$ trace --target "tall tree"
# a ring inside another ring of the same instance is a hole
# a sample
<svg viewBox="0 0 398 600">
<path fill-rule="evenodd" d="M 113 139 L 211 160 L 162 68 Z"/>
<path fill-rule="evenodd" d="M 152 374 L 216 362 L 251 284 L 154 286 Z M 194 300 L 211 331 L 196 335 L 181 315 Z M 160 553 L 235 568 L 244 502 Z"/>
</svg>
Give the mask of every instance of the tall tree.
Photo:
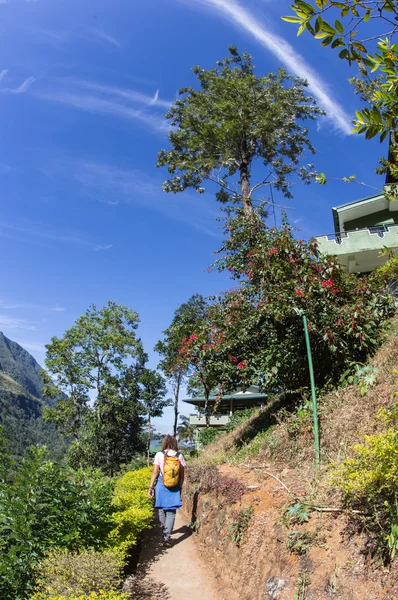
<svg viewBox="0 0 398 600">
<path fill-rule="evenodd" d="M 196 427 L 190 424 L 189 417 L 184 415 L 180 415 L 180 423 L 178 426 L 177 431 L 179 442 L 186 442 L 191 443 L 195 441 L 196 431 Z"/>
<path fill-rule="evenodd" d="M 142 371 L 145 358 L 141 341 L 135 336 L 139 320 L 137 313 L 130 309 L 110 301 L 106 306 L 100 309 L 92 305 L 61 338 L 54 337 L 47 346 L 44 396 L 60 399 L 55 407 L 46 409 L 44 417 L 54 422 L 63 434 L 75 438 L 68 453 L 74 462 L 102 467 L 111 473 L 123 462 L 127 462 L 140 447 L 141 424 L 138 379 Z"/>
<path fill-rule="evenodd" d="M 195 329 L 197 325 L 205 316 L 207 303 L 204 297 L 196 293 L 186 302 L 179 306 L 175 312 L 172 322 L 168 328 L 163 332 L 164 338 L 157 343 L 154 349 L 160 354 L 161 358 L 159 366 L 171 385 L 174 398 L 174 418 L 173 435 L 176 437 L 179 411 L 179 398 L 182 384 L 189 373 L 189 364 L 178 360 L 181 347 L 181 343 L 184 338 L 188 338 Z"/>
<path fill-rule="evenodd" d="M 151 422 L 153 418 L 162 416 L 164 407 L 171 405 L 172 401 L 164 398 L 167 392 L 166 384 L 161 374 L 154 370 L 145 368 L 142 372 L 139 380 L 141 388 L 140 394 L 140 398 L 146 418 L 147 426 L 147 441 L 146 446 L 147 460 L 148 466 L 150 462 L 150 448 L 152 428 Z"/>
<path fill-rule="evenodd" d="M 387 182 L 398 181 L 398 140 L 397 136 L 398 118 L 398 44 L 394 43 L 398 30 L 398 0 L 314 0 L 310 2 L 296 0 L 291 6 L 296 15 L 281 17 L 286 21 L 299 25 L 298 35 L 306 31 L 319 40 L 322 46 L 338 50 L 340 58 L 358 66 L 358 76 L 349 79 L 362 100 L 368 104 L 368 108 L 356 112 L 354 132 L 365 135 L 368 140 L 379 135 L 381 142 L 389 136 L 389 154 L 387 159 L 383 158 L 378 173 L 387 173 Z"/>
<path fill-rule="evenodd" d="M 207 70 L 195 65 L 193 71 L 199 81 L 200 89 L 186 87 L 180 90 L 180 98 L 175 101 L 166 117 L 170 121 L 171 129 L 169 136 L 171 149 L 161 151 L 158 156 L 158 166 L 167 166 L 171 176 L 164 184 L 163 189 L 167 192 L 180 192 L 190 187 L 201 193 L 205 191 L 204 182 L 213 182 L 218 185 L 217 199 L 222 202 L 242 205 L 245 216 L 254 217 L 253 202 L 259 189 L 271 183 L 287 197 L 291 196 L 288 177 L 295 172 L 306 181 L 308 176 L 305 167 L 300 167 L 300 160 L 307 151 L 315 152 L 308 138 L 308 129 L 301 124 L 307 120 L 313 120 L 323 112 L 312 97 L 306 94 L 306 82 L 296 77 L 290 78 L 283 69 L 259 78 L 255 73 L 250 54 L 239 54 L 237 47 L 229 47 L 230 56 L 218 62 L 214 69 Z M 252 182 L 252 168 L 257 161 L 263 164 L 260 180 Z"/>
</svg>

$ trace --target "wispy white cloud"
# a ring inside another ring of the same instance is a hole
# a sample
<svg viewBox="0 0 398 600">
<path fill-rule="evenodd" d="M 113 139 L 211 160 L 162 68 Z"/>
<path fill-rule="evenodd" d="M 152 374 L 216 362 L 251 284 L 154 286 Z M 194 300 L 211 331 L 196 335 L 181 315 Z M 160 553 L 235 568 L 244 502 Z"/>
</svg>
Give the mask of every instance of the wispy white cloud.
<svg viewBox="0 0 398 600">
<path fill-rule="evenodd" d="M 0 300 L 0 309 L 5 310 L 27 309 L 48 312 L 63 312 L 66 310 L 65 307 L 57 305 L 55 306 L 49 306 L 45 305 L 28 303 L 20 302 L 11 302 L 4 300 Z"/>
<path fill-rule="evenodd" d="M 35 325 L 31 322 L 24 319 L 12 317 L 4 314 L 0 314 L 0 330 L 20 330 L 18 329 L 27 330 L 36 330 Z"/>
<path fill-rule="evenodd" d="M 98 40 L 104 41 L 113 45 L 120 47 L 120 43 L 112 36 L 108 33 L 101 29 L 94 28 L 90 30 L 90 31 L 94 37 L 100 39 Z"/>
<path fill-rule="evenodd" d="M 57 102 L 76 109 L 95 114 L 103 114 L 115 116 L 123 119 L 140 121 L 156 131 L 164 133 L 170 128 L 163 116 L 164 110 L 170 108 L 171 102 L 159 98 L 159 90 L 153 95 L 147 95 L 139 91 L 101 84 L 85 80 L 64 78 L 53 80 L 51 87 L 34 91 L 35 96 L 47 101 Z"/>
<path fill-rule="evenodd" d="M 211 236 L 219 237 L 219 233 L 216 218 L 219 213 L 213 199 L 207 196 L 188 192 L 176 195 L 166 193 L 162 191 L 162 182 L 134 169 L 119 168 L 111 164 L 82 160 L 64 158 L 63 160 L 58 157 L 54 162 L 47 166 L 49 175 L 74 181 L 79 194 L 86 199 L 112 205 L 125 204 L 131 204 L 161 214 L 170 219 L 188 224 L 194 228 Z"/>
<path fill-rule="evenodd" d="M 13 90 L 9 90 L 13 93 L 19 94 L 24 92 L 35 82 L 37 78 L 33 76 L 31 76 L 23 81 L 23 83 L 17 88 Z"/>
<path fill-rule="evenodd" d="M 125 105 L 98 97 L 94 95 L 88 95 L 65 92 L 41 92 L 35 95 L 42 99 L 60 103 L 86 112 L 104 114 L 115 116 L 129 120 L 137 120 L 142 122 L 149 126 L 156 131 L 165 132 L 168 126 L 163 119 L 144 110 L 138 110 Z"/>
<path fill-rule="evenodd" d="M 32 33 L 40 36 L 42 41 L 54 44 L 60 44 L 69 43 L 77 40 L 83 40 L 98 43 L 98 42 L 110 44 L 117 47 L 121 47 L 120 42 L 110 34 L 103 29 L 97 28 L 92 28 L 86 29 L 82 28 L 80 29 L 76 29 L 72 31 L 66 30 L 57 30 L 57 31 L 45 29 L 31 29 Z"/>
<path fill-rule="evenodd" d="M 26 92 L 29 88 L 36 80 L 37 78 L 33 76 L 30 76 L 23 81 L 20 85 L 15 88 L 5 87 L 0 87 L 0 92 L 6 94 L 18 94 Z M 3 70 L 0 74 L 0 83 L 4 77 L 8 74 L 8 70 Z"/>
<path fill-rule="evenodd" d="M 87 89 L 101 93 L 107 96 L 119 97 L 134 103 L 150 106 L 156 106 L 163 109 L 163 108 L 167 109 L 171 107 L 173 101 L 165 100 L 159 98 L 160 91 L 157 89 L 153 96 L 134 90 L 121 88 L 116 86 L 103 85 L 98 83 L 80 79 L 65 79 L 63 80 L 57 80 L 63 83 L 69 83 L 79 87 Z"/>
<path fill-rule="evenodd" d="M 114 246 L 111 244 L 107 245 L 99 245 L 93 250 L 98 251 L 102 251 L 107 250 L 112 248 Z"/>
<path fill-rule="evenodd" d="M 99 246 L 88 239 L 82 236 L 80 232 L 60 230 L 50 225 L 38 223 L 22 221 L 18 223 L 12 223 L 0 221 L 0 237 L 19 239 L 26 243 L 40 244 L 42 240 L 50 242 L 52 246 L 61 244 L 67 244 L 84 247 L 88 249 L 94 250 Z"/>
<path fill-rule="evenodd" d="M 323 79 L 291 45 L 282 37 L 272 32 L 270 28 L 260 21 L 258 17 L 247 9 L 236 0 L 195 0 L 200 4 L 216 10 L 223 17 L 230 21 L 256 39 L 260 44 L 274 55 L 288 70 L 309 81 L 312 94 L 317 98 L 320 104 L 325 110 L 330 121 L 336 129 L 345 134 L 350 134 L 352 128 L 351 123 L 351 118 L 333 96 L 327 84 Z"/>
</svg>

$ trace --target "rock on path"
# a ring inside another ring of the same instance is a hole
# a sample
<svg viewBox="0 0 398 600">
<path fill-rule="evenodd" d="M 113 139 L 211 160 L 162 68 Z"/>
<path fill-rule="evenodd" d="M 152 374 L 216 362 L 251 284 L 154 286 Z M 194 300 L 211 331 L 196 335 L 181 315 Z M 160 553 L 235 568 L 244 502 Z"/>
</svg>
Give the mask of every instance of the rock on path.
<svg viewBox="0 0 398 600">
<path fill-rule="evenodd" d="M 131 598 L 135 600 L 222 600 L 212 575 L 203 563 L 190 532 L 180 512 L 177 512 L 175 530 L 172 536 L 173 544 L 171 548 L 163 548 L 159 527 L 155 527 L 146 534 L 143 541 L 136 574 L 128 579 L 125 584 L 125 591 L 131 592 Z"/>
</svg>

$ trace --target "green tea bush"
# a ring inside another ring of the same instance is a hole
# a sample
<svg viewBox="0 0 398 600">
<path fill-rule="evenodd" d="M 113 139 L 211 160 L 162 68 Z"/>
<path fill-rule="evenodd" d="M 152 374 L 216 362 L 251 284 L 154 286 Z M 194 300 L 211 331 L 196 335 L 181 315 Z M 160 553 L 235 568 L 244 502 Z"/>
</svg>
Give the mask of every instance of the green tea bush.
<svg viewBox="0 0 398 600">
<path fill-rule="evenodd" d="M 358 444 L 352 447 L 354 456 L 344 461 L 333 473 L 332 479 L 343 491 L 347 503 L 367 512 L 371 515 L 376 537 L 382 537 L 384 551 L 388 550 L 385 542 L 398 524 L 398 402 L 389 409 L 380 409 L 377 419 L 387 429 L 381 433 L 365 436 L 365 444 Z M 368 524 L 368 528 L 372 529 L 372 524 Z"/>
<path fill-rule="evenodd" d="M 122 580 L 121 576 L 123 564 L 120 557 L 117 553 L 110 551 L 99 552 L 94 550 L 88 550 L 78 553 L 74 553 L 67 550 L 55 550 L 40 562 L 38 569 L 37 590 L 31 600 L 45 600 L 53 598 L 76 598 L 80 596 L 90 598 L 93 593 L 97 594 L 98 598 L 107 598 L 121 586 Z"/>
<path fill-rule="evenodd" d="M 0 437 L 0 600 L 24 600 L 32 592 L 37 566 L 41 558 L 51 549 L 57 547 L 73 550 L 90 547 L 99 548 L 104 547 L 112 527 L 109 516 L 113 510 L 111 504 L 113 483 L 97 471 L 75 471 L 48 460 L 44 449 L 31 448 L 19 464 L 14 464 L 8 455 L 5 441 Z"/>
<path fill-rule="evenodd" d="M 136 471 L 129 472 L 122 476 L 116 484 L 112 501 L 113 514 L 112 518 L 114 525 L 109 537 L 109 541 L 112 546 L 123 558 L 127 556 L 132 547 L 136 544 L 142 531 L 150 527 L 152 522 L 154 513 L 152 500 L 148 495 L 148 488 L 152 469 L 147 467 Z"/>
</svg>

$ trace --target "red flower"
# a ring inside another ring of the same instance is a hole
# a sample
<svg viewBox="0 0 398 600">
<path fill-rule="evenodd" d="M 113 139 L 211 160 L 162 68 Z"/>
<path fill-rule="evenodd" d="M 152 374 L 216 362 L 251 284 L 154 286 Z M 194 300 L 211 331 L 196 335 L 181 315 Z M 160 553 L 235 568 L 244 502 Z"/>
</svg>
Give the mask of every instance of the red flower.
<svg viewBox="0 0 398 600">
<path fill-rule="evenodd" d="M 238 363 L 237 367 L 240 369 L 242 369 L 246 367 L 246 362 L 242 361 Z"/>
<path fill-rule="evenodd" d="M 297 288 L 295 292 L 295 296 L 300 297 L 304 297 L 304 293 L 301 289 Z"/>
<path fill-rule="evenodd" d="M 329 279 L 321 283 L 323 288 L 327 288 L 334 287 L 334 284 L 332 280 L 330 279 Z"/>
<path fill-rule="evenodd" d="M 192 334 L 189 339 L 193 341 L 196 339 L 197 339 L 197 335 L 196 334 Z"/>
<path fill-rule="evenodd" d="M 238 361 L 237 357 L 233 356 L 229 356 L 230 361 L 235 363 L 239 362 Z"/>
<path fill-rule="evenodd" d="M 268 257 L 269 256 L 275 255 L 278 251 L 279 250 L 275 247 L 271 248 L 267 253 Z"/>
<path fill-rule="evenodd" d="M 331 292 L 335 294 L 339 292 L 339 289 L 335 288 L 333 288 L 332 287 Z"/>
</svg>

